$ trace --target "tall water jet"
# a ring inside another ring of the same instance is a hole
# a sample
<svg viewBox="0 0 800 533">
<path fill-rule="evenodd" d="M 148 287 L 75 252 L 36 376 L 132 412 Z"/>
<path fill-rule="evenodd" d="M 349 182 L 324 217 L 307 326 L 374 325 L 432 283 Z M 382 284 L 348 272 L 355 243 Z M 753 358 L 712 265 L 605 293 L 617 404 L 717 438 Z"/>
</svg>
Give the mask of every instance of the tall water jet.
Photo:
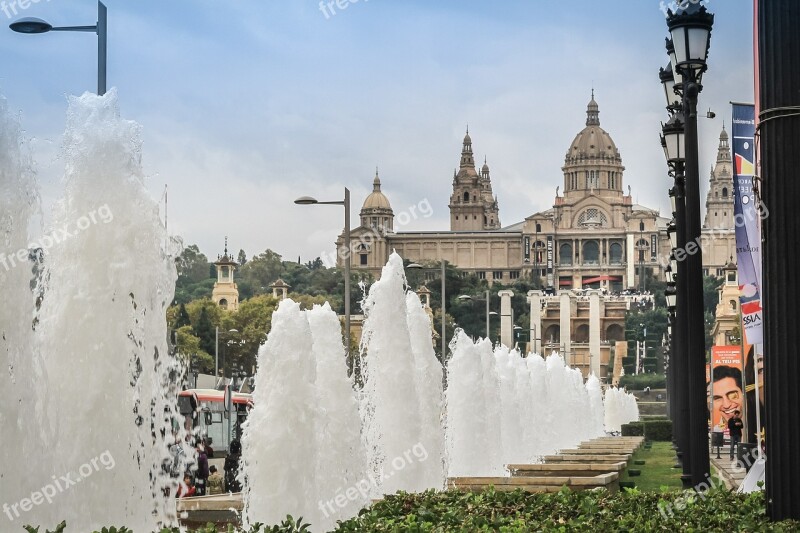
<svg viewBox="0 0 800 533">
<path fill-rule="evenodd" d="M 22 138 L 20 125 L 10 112 L 6 99 L 0 96 L 0 291 L 7 303 L 0 308 L 0 388 L 3 392 L 0 398 L 0 466 L 0 502 L 16 502 L 20 495 L 29 495 L 42 485 L 30 475 L 30 462 L 20 460 L 28 450 L 38 450 L 41 445 L 38 422 L 46 415 L 35 392 L 41 389 L 40 379 L 44 371 L 38 351 L 33 349 L 34 297 L 31 288 L 39 279 L 31 270 L 32 263 L 28 259 L 28 225 L 38 206 L 38 192 L 31 161 Z M 0 514 L 0 525 L 9 518 Z"/>
<path fill-rule="evenodd" d="M 492 346 L 489 340 L 483 339 L 475 343 L 461 330 L 457 330 L 451 346 L 452 356 L 448 364 L 448 386 L 445 394 L 447 415 L 446 432 L 450 477 L 501 475 L 505 472 L 502 461 L 502 446 L 500 420 L 500 392 Z"/>
<path fill-rule="evenodd" d="M 316 363 L 316 377 L 315 388 L 318 404 L 316 431 L 317 446 L 316 477 L 317 490 L 321 498 L 317 506 L 324 516 L 313 524 L 315 531 L 328 531 L 334 529 L 337 520 L 345 520 L 357 515 L 359 510 L 369 504 L 368 496 L 370 485 L 367 474 L 366 454 L 361 438 L 361 422 L 352 379 L 347 376 L 346 358 L 342 338 L 341 323 L 329 304 L 322 305 L 305 312 L 312 334 L 314 356 Z M 343 501 L 340 494 L 346 495 L 344 504 L 340 505 Z"/>
<path fill-rule="evenodd" d="M 25 422 L 39 428 L 40 441 L 16 456 L 36 459 L 25 461 L 26 471 L 13 488 L 4 483 L 3 494 L 12 502 L 36 497 L 28 491 L 29 485 L 40 487 L 39 495 L 51 493 L 51 497 L 17 519 L 21 522 L 52 525 L 65 519 L 73 531 L 91 531 L 101 525 L 120 524 L 145 532 L 174 521 L 174 500 L 167 495 L 175 486 L 171 478 L 162 476 L 162 466 L 170 460 L 168 446 L 173 440 L 171 421 L 177 412 L 178 363 L 168 354 L 165 310 L 172 299 L 176 275 L 173 256 L 162 246 L 168 240 L 156 205 L 145 189 L 141 166 L 140 126 L 120 118 L 116 90 L 101 97 L 89 94 L 70 98 L 64 145 L 66 163 L 65 196 L 55 210 L 53 232 L 39 238 L 45 263 L 36 337 L 23 348 L 25 357 L 41 353 L 43 369 L 22 379 L 33 383 L 44 409 Z"/>
<path fill-rule="evenodd" d="M 315 390 L 316 370 L 311 329 L 304 313 L 295 301 L 284 299 L 272 316 L 272 327 L 265 344 L 260 348 L 253 400 L 254 404 L 243 427 L 241 478 L 244 488 L 244 521 L 248 524 L 259 522 L 270 524 L 280 523 L 288 513 L 295 517 L 302 516 L 312 524 L 323 522 L 324 515 L 317 502 L 328 495 L 320 495 L 317 486 L 317 399 Z"/>
<path fill-rule="evenodd" d="M 589 431 L 589 437 L 593 438 L 605 435 L 604 423 L 605 413 L 604 414 L 603 395 L 601 385 L 599 379 L 592 374 L 587 380 L 585 385 L 589 398 L 589 424 L 587 428 Z"/>
<path fill-rule="evenodd" d="M 415 491 L 427 488 L 423 484 L 426 457 L 421 452 L 422 427 L 420 398 L 415 374 L 416 365 L 407 324 L 406 283 L 402 259 L 394 252 L 384 267 L 379 280 L 372 285 L 363 304 L 365 319 L 361 344 L 362 364 L 364 379 L 364 400 L 362 406 L 362 417 L 370 471 L 376 483 L 375 495 L 393 493 L 398 490 Z M 410 455 L 414 449 L 419 451 L 414 456 Z"/>
<path fill-rule="evenodd" d="M 605 429 L 609 432 L 620 432 L 622 424 L 639 420 L 639 414 L 638 407 L 635 397 L 621 389 L 609 387 L 606 391 L 604 397 L 605 419 Z"/>
<path fill-rule="evenodd" d="M 407 320 L 415 366 L 415 384 L 419 398 L 421 427 L 420 442 L 428 456 L 423 469 L 419 472 L 420 476 L 419 485 L 422 489 L 432 488 L 439 489 L 444 488 L 446 475 L 446 460 L 443 421 L 444 398 L 443 393 L 443 367 L 436 357 L 432 342 L 432 323 L 430 317 L 423 307 L 417 294 L 409 290 L 406 297 Z"/>
</svg>

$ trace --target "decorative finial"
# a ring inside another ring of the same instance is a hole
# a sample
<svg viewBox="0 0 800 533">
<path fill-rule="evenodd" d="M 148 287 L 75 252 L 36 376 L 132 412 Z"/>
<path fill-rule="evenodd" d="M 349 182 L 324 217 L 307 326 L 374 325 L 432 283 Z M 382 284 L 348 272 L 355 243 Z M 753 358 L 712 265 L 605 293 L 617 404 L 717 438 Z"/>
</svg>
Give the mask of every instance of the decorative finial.
<svg viewBox="0 0 800 533">
<path fill-rule="evenodd" d="M 228 243 L 228 238 L 229 237 L 225 236 L 225 240 L 224 255 L 227 256 L 228 254 L 228 247 L 227 249 Z"/>
<path fill-rule="evenodd" d="M 468 136 L 469 132 L 469 126 L 467 122 L 466 129 L 466 133 Z"/>
<path fill-rule="evenodd" d="M 593 84 L 592 82 L 591 94 L 591 98 L 593 101 L 594 97 L 594 91 Z"/>
</svg>

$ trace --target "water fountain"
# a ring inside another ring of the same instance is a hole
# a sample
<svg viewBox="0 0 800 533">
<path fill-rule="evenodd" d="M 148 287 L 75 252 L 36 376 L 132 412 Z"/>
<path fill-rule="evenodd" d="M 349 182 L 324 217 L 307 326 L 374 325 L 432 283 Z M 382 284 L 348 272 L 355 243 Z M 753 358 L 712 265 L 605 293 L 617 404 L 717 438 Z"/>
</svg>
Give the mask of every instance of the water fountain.
<svg viewBox="0 0 800 533">
<path fill-rule="evenodd" d="M 620 389 L 611 387 L 606 390 L 604 401 L 605 416 L 604 418 L 606 431 L 611 432 L 620 432 L 623 424 L 639 419 L 638 405 L 634 396 Z"/>
<path fill-rule="evenodd" d="M 2 254 L 26 254 L 30 242 L 37 242 L 42 260 L 32 273 L 28 259 L 0 274 L 0 287 L 13 304 L 0 311 L 2 328 L 0 419 L 0 444 L 4 478 L 0 486 L 0 501 L 7 503 L 11 511 L 0 516 L 0 530 L 15 529 L 26 523 L 52 525 L 66 518 L 71 531 L 89 531 L 102 525 L 117 524 L 148 532 L 174 520 L 174 505 L 164 489 L 174 490 L 174 481 L 162 475 L 162 465 L 170 460 L 168 445 L 173 442 L 171 415 L 176 412 L 177 362 L 167 353 L 165 311 L 172 298 L 176 276 L 173 258 L 163 244 L 168 241 L 156 204 L 145 190 L 141 168 L 140 126 L 120 118 L 115 90 L 102 97 L 89 94 L 70 98 L 64 145 L 66 168 L 63 200 L 55 207 L 53 229 L 28 239 L 28 219 L 35 209 L 35 186 L 19 144 L 19 133 L 4 104 L 0 110 L 3 220 Z"/>
</svg>

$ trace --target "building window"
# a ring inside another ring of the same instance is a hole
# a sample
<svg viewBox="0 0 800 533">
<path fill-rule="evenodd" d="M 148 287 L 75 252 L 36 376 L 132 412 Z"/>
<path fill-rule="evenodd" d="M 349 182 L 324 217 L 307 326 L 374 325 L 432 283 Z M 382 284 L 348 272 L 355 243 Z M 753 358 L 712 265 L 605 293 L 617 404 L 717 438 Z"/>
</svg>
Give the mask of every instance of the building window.
<svg viewBox="0 0 800 533">
<path fill-rule="evenodd" d="M 723 269 L 721 268 L 717 268 L 716 275 L 718 277 L 722 277 L 723 275 Z"/>
<path fill-rule="evenodd" d="M 518 279 L 519 279 L 520 276 L 520 272 L 518 271 L 510 271 L 509 274 L 509 278 L 513 280 Z"/>
<path fill-rule="evenodd" d="M 722 196 L 723 198 L 727 198 L 728 196 L 728 191 L 727 187 L 723 187 L 722 192 Z"/>
<path fill-rule="evenodd" d="M 623 248 L 621 244 L 616 242 L 610 244 L 610 264 L 621 264 L 623 256 Z"/>
<path fill-rule="evenodd" d="M 360 265 L 365 266 L 368 264 L 368 255 L 366 254 L 360 254 Z"/>
<path fill-rule="evenodd" d="M 478 272 L 477 273 L 477 277 L 482 280 L 486 279 L 486 274 L 484 271 L 480 271 Z"/>
<path fill-rule="evenodd" d="M 583 264 L 599 264 L 599 245 L 597 241 L 591 240 L 585 242 L 583 246 Z"/>
<path fill-rule="evenodd" d="M 704 268 L 703 270 L 703 274 L 704 276 L 708 276 L 709 274 L 709 270 L 708 268 Z"/>
<path fill-rule="evenodd" d="M 608 223 L 607 217 L 603 212 L 596 208 L 587 208 L 578 218 L 578 224 L 583 227 L 587 228 L 606 227 Z"/>
<path fill-rule="evenodd" d="M 492 275 L 492 279 L 495 280 L 502 280 L 503 276 L 503 272 L 501 271 L 493 271 Z"/>
<path fill-rule="evenodd" d="M 464 192 L 463 197 L 463 201 L 465 202 L 469 202 L 469 194 L 468 192 Z"/>
<path fill-rule="evenodd" d="M 542 231 L 540 223 L 536 223 L 536 227 L 535 225 L 536 230 L 534 230 L 538 233 L 540 233 Z"/>
<path fill-rule="evenodd" d="M 644 231 L 645 229 L 645 225 L 643 221 L 640 221 L 639 225 L 639 229 L 640 231 Z"/>
<path fill-rule="evenodd" d="M 559 264 L 563 266 L 568 266 L 572 265 L 572 245 L 569 243 L 562 243 L 559 249 Z"/>
</svg>

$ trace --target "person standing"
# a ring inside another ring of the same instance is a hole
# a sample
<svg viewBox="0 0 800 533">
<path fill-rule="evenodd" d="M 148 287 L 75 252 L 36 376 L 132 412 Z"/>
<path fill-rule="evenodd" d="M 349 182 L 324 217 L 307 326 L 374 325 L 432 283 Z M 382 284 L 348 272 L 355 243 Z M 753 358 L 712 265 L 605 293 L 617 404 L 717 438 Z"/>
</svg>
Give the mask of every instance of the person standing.
<svg viewBox="0 0 800 533">
<path fill-rule="evenodd" d="M 742 441 L 741 440 L 743 428 L 743 422 L 740 416 L 740 410 L 734 410 L 733 417 L 728 420 L 728 427 L 730 439 L 730 459 L 734 460 L 735 446 Z"/>
<path fill-rule="evenodd" d="M 224 491 L 224 479 L 221 473 L 219 473 L 216 466 L 211 465 L 209 469 L 210 473 L 209 477 L 207 481 L 208 485 L 208 495 L 222 494 Z"/>
<path fill-rule="evenodd" d="M 209 466 L 207 457 L 202 443 L 198 443 L 196 450 L 197 450 L 197 467 L 195 484 L 197 497 L 206 495 L 206 490 L 209 473 Z"/>
</svg>

